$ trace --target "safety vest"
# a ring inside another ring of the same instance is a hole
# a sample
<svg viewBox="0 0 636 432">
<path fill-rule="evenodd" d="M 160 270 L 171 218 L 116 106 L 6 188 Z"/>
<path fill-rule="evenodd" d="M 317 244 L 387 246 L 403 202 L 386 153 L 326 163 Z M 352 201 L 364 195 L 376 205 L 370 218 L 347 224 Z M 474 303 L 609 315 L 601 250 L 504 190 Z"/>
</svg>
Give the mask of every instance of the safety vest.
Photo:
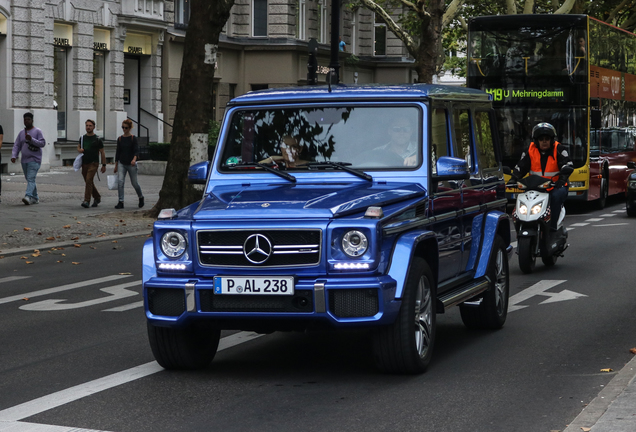
<svg viewBox="0 0 636 432">
<path fill-rule="evenodd" d="M 530 174 L 544 177 L 550 179 L 559 174 L 560 170 L 557 161 L 557 148 L 560 142 L 555 142 L 554 149 L 553 158 L 548 157 L 544 173 L 542 170 L 541 163 L 541 156 L 539 148 L 532 142 L 529 147 L 528 151 L 531 161 Z"/>
</svg>

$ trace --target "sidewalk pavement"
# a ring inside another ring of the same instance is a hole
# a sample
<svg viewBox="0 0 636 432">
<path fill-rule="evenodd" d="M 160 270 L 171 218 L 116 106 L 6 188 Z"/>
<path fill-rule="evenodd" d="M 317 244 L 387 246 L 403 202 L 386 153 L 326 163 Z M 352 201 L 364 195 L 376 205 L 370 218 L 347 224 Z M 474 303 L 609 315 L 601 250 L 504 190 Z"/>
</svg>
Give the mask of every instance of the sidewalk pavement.
<svg viewBox="0 0 636 432">
<path fill-rule="evenodd" d="M 163 180 L 163 175 L 138 175 L 138 181 L 145 198 L 145 205 L 142 210 L 138 206 L 138 199 L 127 175 L 125 189 L 125 208 L 120 210 L 114 208 L 118 201 L 118 190 L 108 190 L 106 176 L 113 173 L 114 165 L 109 164 L 104 174 L 100 174 L 101 182 L 95 176 L 95 184 L 102 197 L 98 207 L 83 208 L 79 205 L 83 202 L 85 184 L 81 172 L 75 172 L 72 167 L 54 167 L 48 172 L 39 172 L 36 181 L 40 203 L 35 205 L 25 205 L 22 201 L 26 188 L 26 180 L 22 174 L 2 174 L 2 191 L 0 207 L 0 257 L 25 253 L 33 250 L 87 243 L 139 235 L 147 236 L 151 232 L 154 219 L 145 216 L 144 212 L 151 209 L 158 200 Z"/>
<path fill-rule="evenodd" d="M 83 200 L 84 182 L 80 172 L 75 172 L 72 167 L 52 168 L 50 172 L 39 173 L 36 181 L 41 202 L 36 205 L 24 205 L 21 200 L 24 196 L 26 182 L 22 174 L 2 174 L 2 193 L 0 207 L 0 257 L 28 253 L 34 250 L 114 240 L 124 237 L 149 235 L 154 219 L 145 216 L 143 211 L 151 209 L 158 199 L 163 180 L 162 175 L 139 175 L 138 180 L 143 192 L 146 204 L 142 210 L 138 208 L 138 198 L 127 177 L 125 191 L 125 208 L 121 210 L 113 209 L 118 201 L 117 191 L 107 190 L 106 175 L 114 173 L 112 163 L 96 184 L 102 198 L 101 205 L 86 209 L 80 206 Z M 623 367 L 603 390 L 563 432 L 636 432 L 636 357 Z"/>
</svg>

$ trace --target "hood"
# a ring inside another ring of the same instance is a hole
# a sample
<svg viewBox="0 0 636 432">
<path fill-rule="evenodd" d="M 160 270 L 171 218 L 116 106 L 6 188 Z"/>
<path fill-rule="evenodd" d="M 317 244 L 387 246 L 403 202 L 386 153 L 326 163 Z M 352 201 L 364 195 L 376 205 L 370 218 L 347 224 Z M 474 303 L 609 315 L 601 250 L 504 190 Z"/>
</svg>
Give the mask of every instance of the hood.
<svg viewBox="0 0 636 432">
<path fill-rule="evenodd" d="M 317 184 L 282 184 L 247 186 L 218 186 L 203 200 L 194 215 L 194 219 L 223 218 L 324 218 L 339 217 L 364 211 L 370 206 L 381 206 L 425 195 L 426 191 L 419 184 L 407 183 L 338 183 Z"/>
</svg>

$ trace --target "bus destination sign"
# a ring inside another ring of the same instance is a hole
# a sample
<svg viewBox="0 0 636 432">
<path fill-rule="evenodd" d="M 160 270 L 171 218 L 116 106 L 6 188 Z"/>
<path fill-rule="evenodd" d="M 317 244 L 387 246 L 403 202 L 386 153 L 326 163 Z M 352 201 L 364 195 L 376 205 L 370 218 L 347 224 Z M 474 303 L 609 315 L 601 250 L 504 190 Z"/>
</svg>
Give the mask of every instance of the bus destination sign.
<svg viewBox="0 0 636 432">
<path fill-rule="evenodd" d="M 499 88 L 492 88 L 490 89 L 484 89 L 487 93 L 491 94 L 495 102 L 499 102 L 503 101 L 508 102 L 531 102 L 543 100 L 556 101 L 564 101 L 566 98 L 566 91 L 563 89 L 521 89 Z"/>
</svg>

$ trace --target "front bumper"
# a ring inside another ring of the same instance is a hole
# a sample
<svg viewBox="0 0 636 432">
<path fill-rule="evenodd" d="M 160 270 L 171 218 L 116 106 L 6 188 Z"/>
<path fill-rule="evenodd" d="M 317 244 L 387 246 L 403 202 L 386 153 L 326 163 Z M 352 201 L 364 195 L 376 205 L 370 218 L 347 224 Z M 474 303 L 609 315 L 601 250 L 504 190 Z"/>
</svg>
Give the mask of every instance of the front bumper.
<svg viewBox="0 0 636 432">
<path fill-rule="evenodd" d="M 301 328 L 323 325 L 335 327 L 356 327 L 388 324 L 394 321 L 400 306 L 400 300 L 395 298 L 396 282 L 389 275 L 374 277 L 318 278 L 296 278 L 294 296 L 268 295 L 219 295 L 214 293 L 214 278 L 196 279 L 153 277 L 144 283 L 144 305 L 147 319 L 155 325 L 177 327 L 186 325 L 193 320 L 212 320 L 220 327 L 228 329 L 253 329 L 259 326 L 276 329 L 290 327 Z"/>
</svg>

